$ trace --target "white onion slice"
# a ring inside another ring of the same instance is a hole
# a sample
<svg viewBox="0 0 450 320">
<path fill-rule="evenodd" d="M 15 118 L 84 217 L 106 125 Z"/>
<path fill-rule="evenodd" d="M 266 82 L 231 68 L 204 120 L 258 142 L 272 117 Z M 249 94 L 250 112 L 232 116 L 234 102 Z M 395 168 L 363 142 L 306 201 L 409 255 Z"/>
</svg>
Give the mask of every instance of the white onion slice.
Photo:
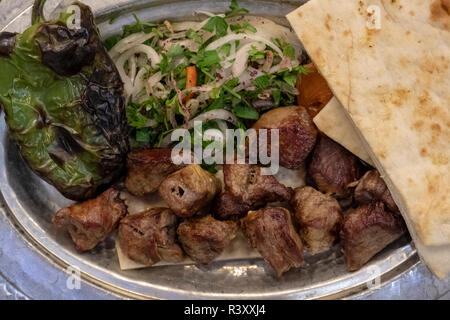
<svg viewBox="0 0 450 320">
<path fill-rule="evenodd" d="M 239 40 L 250 40 L 264 43 L 272 48 L 281 56 L 283 56 L 283 54 L 279 47 L 276 45 L 271 41 L 261 36 L 248 34 L 230 34 L 217 40 L 213 42 L 207 46 L 206 50 L 215 50 L 219 48 L 223 45 L 229 42 Z"/>
<path fill-rule="evenodd" d="M 120 40 L 109 52 L 110 57 L 113 59 L 117 58 L 119 55 L 133 47 L 142 43 L 155 36 L 155 33 L 149 33 L 147 34 L 143 32 L 139 32 L 141 33 L 135 33 L 125 38 Z"/>
<path fill-rule="evenodd" d="M 235 125 L 237 125 L 237 120 L 234 115 L 230 112 L 224 109 L 215 109 L 217 110 L 212 110 L 201 114 L 195 118 L 189 121 L 188 125 L 188 129 L 190 129 L 194 127 L 194 122 L 197 121 L 206 122 L 212 120 L 219 119 L 224 120 L 231 123 Z"/>
<path fill-rule="evenodd" d="M 259 51 L 264 50 L 266 45 L 260 42 L 252 42 L 243 46 L 237 51 L 236 56 L 235 62 L 233 63 L 232 68 L 233 77 L 239 77 L 245 70 L 247 66 L 247 62 L 249 57 L 249 51 L 254 47 Z"/>
</svg>

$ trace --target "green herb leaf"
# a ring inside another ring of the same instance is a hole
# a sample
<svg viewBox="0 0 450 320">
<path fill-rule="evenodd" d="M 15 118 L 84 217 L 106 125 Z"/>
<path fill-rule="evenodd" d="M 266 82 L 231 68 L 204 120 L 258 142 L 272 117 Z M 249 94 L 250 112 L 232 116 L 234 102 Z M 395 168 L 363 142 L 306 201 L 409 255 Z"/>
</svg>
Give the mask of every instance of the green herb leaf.
<svg viewBox="0 0 450 320">
<path fill-rule="evenodd" d="M 138 142 L 145 143 L 149 143 L 150 141 L 149 129 L 147 128 L 136 129 L 136 141 Z"/>
<path fill-rule="evenodd" d="M 255 120 L 259 119 L 259 113 L 253 108 L 246 106 L 238 105 L 234 107 L 234 112 L 237 117 L 244 119 L 250 119 Z"/>
<path fill-rule="evenodd" d="M 196 43 L 201 44 L 203 43 L 203 39 L 201 35 L 192 29 L 189 29 L 186 33 L 187 38 L 194 40 Z"/>
<path fill-rule="evenodd" d="M 264 75 L 258 77 L 253 80 L 253 84 L 258 88 L 263 90 L 269 87 L 271 83 L 272 77 L 271 75 Z"/>
<path fill-rule="evenodd" d="M 245 14 L 249 12 L 247 9 L 243 8 L 240 7 L 237 1 L 238 0 L 232 0 L 231 3 L 230 7 L 229 7 L 231 11 L 227 12 L 226 14 L 226 18 L 229 18 Z"/>
<path fill-rule="evenodd" d="M 211 32 L 216 32 L 216 38 L 224 37 L 227 33 L 228 28 L 228 24 L 224 18 L 217 16 L 215 16 L 210 18 L 207 22 L 202 28 L 204 30 Z"/>
<path fill-rule="evenodd" d="M 197 55 L 193 58 L 193 61 L 198 67 L 203 68 L 210 67 L 217 64 L 221 61 L 217 51 L 212 50 L 208 51 L 200 50 Z"/>
<path fill-rule="evenodd" d="M 281 90 L 279 89 L 274 89 L 272 92 L 272 96 L 274 100 L 274 103 L 278 106 L 280 105 L 281 97 Z"/>
<path fill-rule="evenodd" d="M 295 87 L 297 79 L 297 74 L 295 73 L 288 73 L 288 72 L 283 75 L 283 80 L 290 85 L 290 86 Z"/>
<path fill-rule="evenodd" d="M 295 49 L 290 45 L 286 45 L 283 49 L 283 55 L 288 57 L 293 60 L 294 58 L 295 60 Z"/>
<path fill-rule="evenodd" d="M 116 36 L 112 36 L 106 39 L 103 43 L 107 51 L 111 50 L 122 38 L 122 36 L 118 35 L 114 35 Z"/>
<path fill-rule="evenodd" d="M 228 56 L 230 55 L 231 51 L 231 44 L 229 43 L 225 43 L 227 44 L 222 45 L 219 50 L 219 53 L 223 56 L 229 57 Z"/>
<path fill-rule="evenodd" d="M 249 31 L 253 33 L 257 33 L 257 29 L 253 26 L 247 22 L 245 22 L 241 25 L 242 24 L 231 24 L 230 27 L 231 31 L 235 32 L 236 33 L 245 33 L 245 31 Z"/>
</svg>

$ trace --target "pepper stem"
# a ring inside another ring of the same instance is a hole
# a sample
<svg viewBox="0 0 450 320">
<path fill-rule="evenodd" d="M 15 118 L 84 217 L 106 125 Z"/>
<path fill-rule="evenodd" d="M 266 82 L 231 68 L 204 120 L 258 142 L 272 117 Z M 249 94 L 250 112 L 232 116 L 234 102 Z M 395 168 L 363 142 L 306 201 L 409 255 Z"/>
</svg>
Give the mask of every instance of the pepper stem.
<svg viewBox="0 0 450 320">
<path fill-rule="evenodd" d="M 44 22 L 45 22 L 45 18 L 44 15 L 43 10 L 46 0 L 35 0 L 33 5 L 32 12 L 32 23 L 33 25 L 37 23 Z"/>
</svg>

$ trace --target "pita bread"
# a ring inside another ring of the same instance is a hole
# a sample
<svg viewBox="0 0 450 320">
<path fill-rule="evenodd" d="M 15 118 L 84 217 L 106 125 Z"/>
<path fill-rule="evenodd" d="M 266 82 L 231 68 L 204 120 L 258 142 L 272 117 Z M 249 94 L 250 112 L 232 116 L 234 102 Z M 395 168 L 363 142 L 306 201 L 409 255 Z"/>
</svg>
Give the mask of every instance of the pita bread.
<svg viewBox="0 0 450 320">
<path fill-rule="evenodd" d="M 389 187 L 406 221 L 420 254 L 438 276 L 444 276 L 450 269 L 450 151 L 450 0 L 350 0 L 344 1 L 313 0 L 291 13 L 287 17 L 318 69 L 327 80 L 332 90 L 344 107 L 346 114 L 356 127 L 364 145 Z M 376 17 L 380 17 L 380 28 L 375 28 Z M 368 11 L 369 5 L 377 11 Z"/>
<path fill-rule="evenodd" d="M 327 105 L 315 116 L 313 120 L 319 130 L 351 152 L 367 163 L 373 166 L 374 165 L 368 153 L 362 144 L 357 131 L 345 113 L 345 111 L 339 101 L 334 96 Z"/>
</svg>

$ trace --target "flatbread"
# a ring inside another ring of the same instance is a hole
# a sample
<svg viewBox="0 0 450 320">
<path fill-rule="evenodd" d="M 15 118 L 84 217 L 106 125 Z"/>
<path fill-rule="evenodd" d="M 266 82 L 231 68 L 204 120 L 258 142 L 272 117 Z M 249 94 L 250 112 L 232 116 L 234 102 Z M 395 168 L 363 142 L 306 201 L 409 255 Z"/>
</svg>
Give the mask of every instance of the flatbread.
<svg viewBox="0 0 450 320">
<path fill-rule="evenodd" d="M 439 277 L 450 271 L 450 241 L 450 80 L 450 0 L 348 0 L 344 1 L 322 0 L 313 0 L 291 13 L 287 17 L 318 69 L 326 79 L 335 95 L 342 104 L 352 122 L 356 127 L 366 149 L 384 178 L 405 219 L 422 257 Z M 374 18 L 378 16 L 376 11 L 368 12 L 369 6 L 378 10 L 380 26 L 379 30 Z"/>
<path fill-rule="evenodd" d="M 314 122 L 321 132 L 341 145 L 349 151 L 374 167 L 374 164 L 363 145 L 356 129 L 349 119 L 339 101 L 334 96 L 330 101 L 313 119 Z"/>
</svg>

